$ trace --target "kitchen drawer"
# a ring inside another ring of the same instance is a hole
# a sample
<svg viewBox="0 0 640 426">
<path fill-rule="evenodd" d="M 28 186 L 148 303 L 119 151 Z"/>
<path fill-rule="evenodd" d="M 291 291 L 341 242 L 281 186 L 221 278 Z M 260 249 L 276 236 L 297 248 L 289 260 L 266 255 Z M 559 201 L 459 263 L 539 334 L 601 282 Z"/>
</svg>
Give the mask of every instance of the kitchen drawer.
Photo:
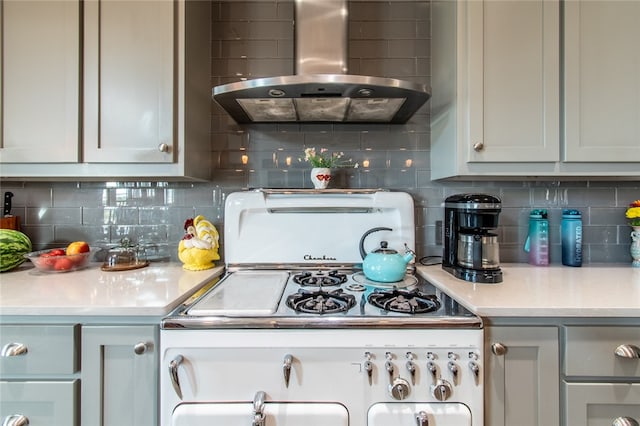
<svg viewBox="0 0 640 426">
<path fill-rule="evenodd" d="M 624 358 L 615 354 L 617 348 L 623 345 L 633 346 L 636 350 L 640 350 L 640 327 L 597 327 L 571 326 L 565 328 L 565 344 L 564 367 L 566 376 L 602 376 L 632 378 L 640 380 L 640 358 Z"/>
<path fill-rule="evenodd" d="M 566 418 L 564 424 L 569 425 L 600 426 L 610 426 L 614 424 L 634 424 L 632 423 L 613 423 L 617 419 L 631 418 L 640 423 L 640 384 L 618 383 L 565 383 L 564 384 L 567 405 L 565 411 Z"/>
<path fill-rule="evenodd" d="M 73 381 L 0 381 L 0 424 L 4 424 L 8 417 L 21 415 L 27 418 L 29 426 L 50 426 L 57 425 L 74 426 L 78 424 L 77 413 L 77 402 L 79 383 L 78 379 Z"/>
<path fill-rule="evenodd" d="M 0 357 L 0 378 L 34 375 L 72 374 L 78 370 L 78 347 L 79 326 L 69 325 L 52 326 L 36 325 L 5 325 L 0 328 L 0 349 L 3 353 Z M 10 351 L 11 346 L 16 349 L 17 345 L 23 345 L 27 352 L 22 353 L 18 350 Z"/>
</svg>

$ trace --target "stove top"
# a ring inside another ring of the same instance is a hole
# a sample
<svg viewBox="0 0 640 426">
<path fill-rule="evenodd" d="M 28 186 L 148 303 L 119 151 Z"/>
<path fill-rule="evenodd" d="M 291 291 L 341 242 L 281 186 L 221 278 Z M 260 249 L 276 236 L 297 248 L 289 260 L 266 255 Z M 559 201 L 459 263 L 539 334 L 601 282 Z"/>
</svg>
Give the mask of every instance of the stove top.
<svg viewBox="0 0 640 426">
<path fill-rule="evenodd" d="M 367 327 L 397 327 L 401 325 L 438 328 L 447 327 L 481 328 L 481 320 L 431 284 L 412 274 L 407 274 L 402 281 L 394 283 L 380 283 L 367 280 L 361 271 L 328 269 L 324 270 L 241 270 L 229 273 L 215 286 L 191 305 L 182 307 L 162 323 L 164 328 L 236 327 L 259 328 L 337 328 L 358 326 Z"/>
</svg>

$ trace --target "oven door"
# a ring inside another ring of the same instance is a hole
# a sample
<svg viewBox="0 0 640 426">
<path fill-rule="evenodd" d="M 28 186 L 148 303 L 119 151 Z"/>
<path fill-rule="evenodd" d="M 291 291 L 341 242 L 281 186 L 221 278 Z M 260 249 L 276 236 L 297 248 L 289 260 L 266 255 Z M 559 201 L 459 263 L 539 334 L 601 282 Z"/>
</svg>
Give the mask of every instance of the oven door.
<svg viewBox="0 0 640 426">
<path fill-rule="evenodd" d="M 208 403 L 184 403 L 177 406 L 172 415 L 171 426 L 239 426 L 256 425 L 275 426 L 280 425 L 285 426 L 349 426 L 348 412 L 343 405 L 335 403 L 300 403 L 272 402 L 264 402 L 262 416 L 257 420 L 253 403 L 242 402 Z M 254 421 L 262 419 L 262 423 Z"/>
<path fill-rule="evenodd" d="M 368 412 L 367 421 L 367 426 L 472 426 L 472 421 L 471 412 L 466 405 L 459 403 L 378 403 L 371 406 Z"/>
</svg>

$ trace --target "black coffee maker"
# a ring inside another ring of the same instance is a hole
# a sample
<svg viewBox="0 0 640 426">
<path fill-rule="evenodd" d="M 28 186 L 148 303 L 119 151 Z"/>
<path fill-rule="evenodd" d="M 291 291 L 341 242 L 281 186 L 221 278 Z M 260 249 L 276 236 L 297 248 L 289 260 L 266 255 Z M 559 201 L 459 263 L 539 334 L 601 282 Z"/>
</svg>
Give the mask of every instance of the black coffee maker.
<svg viewBox="0 0 640 426">
<path fill-rule="evenodd" d="M 502 282 L 502 273 L 499 263 L 499 247 L 496 234 L 489 231 L 498 228 L 498 217 L 501 210 L 501 200 L 494 196 L 483 194 L 456 194 L 445 199 L 444 245 L 442 267 L 456 277 L 470 282 L 487 283 L 497 283 Z"/>
</svg>

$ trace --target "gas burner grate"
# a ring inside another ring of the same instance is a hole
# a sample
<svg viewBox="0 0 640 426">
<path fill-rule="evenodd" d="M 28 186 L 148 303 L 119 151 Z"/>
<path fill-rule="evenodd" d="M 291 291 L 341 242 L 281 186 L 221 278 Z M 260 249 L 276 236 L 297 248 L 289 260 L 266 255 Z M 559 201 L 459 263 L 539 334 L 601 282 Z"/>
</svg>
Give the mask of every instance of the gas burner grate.
<svg viewBox="0 0 640 426">
<path fill-rule="evenodd" d="M 355 296 L 343 293 L 341 289 L 330 291 L 308 291 L 302 290 L 287 297 L 286 304 L 296 312 L 318 314 L 329 314 L 346 312 L 355 305 Z"/>
<path fill-rule="evenodd" d="M 424 294 L 416 290 L 411 291 L 399 290 L 379 290 L 370 294 L 367 299 L 370 304 L 384 310 L 401 313 L 416 314 L 426 313 L 438 310 L 440 306 L 440 302 L 436 296 Z"/>
<path fill-rule="evenodd" d="M 320 271 L 314 273 L 307 271 L 299 273 L 293 276 L 293 281 L 299 285 L 308 287 L 312 286 L 316 287 L 331 286 L 337 286 L 347 281 L 347 275 L 335 270 L 326 272 Z"/>
</svg>

